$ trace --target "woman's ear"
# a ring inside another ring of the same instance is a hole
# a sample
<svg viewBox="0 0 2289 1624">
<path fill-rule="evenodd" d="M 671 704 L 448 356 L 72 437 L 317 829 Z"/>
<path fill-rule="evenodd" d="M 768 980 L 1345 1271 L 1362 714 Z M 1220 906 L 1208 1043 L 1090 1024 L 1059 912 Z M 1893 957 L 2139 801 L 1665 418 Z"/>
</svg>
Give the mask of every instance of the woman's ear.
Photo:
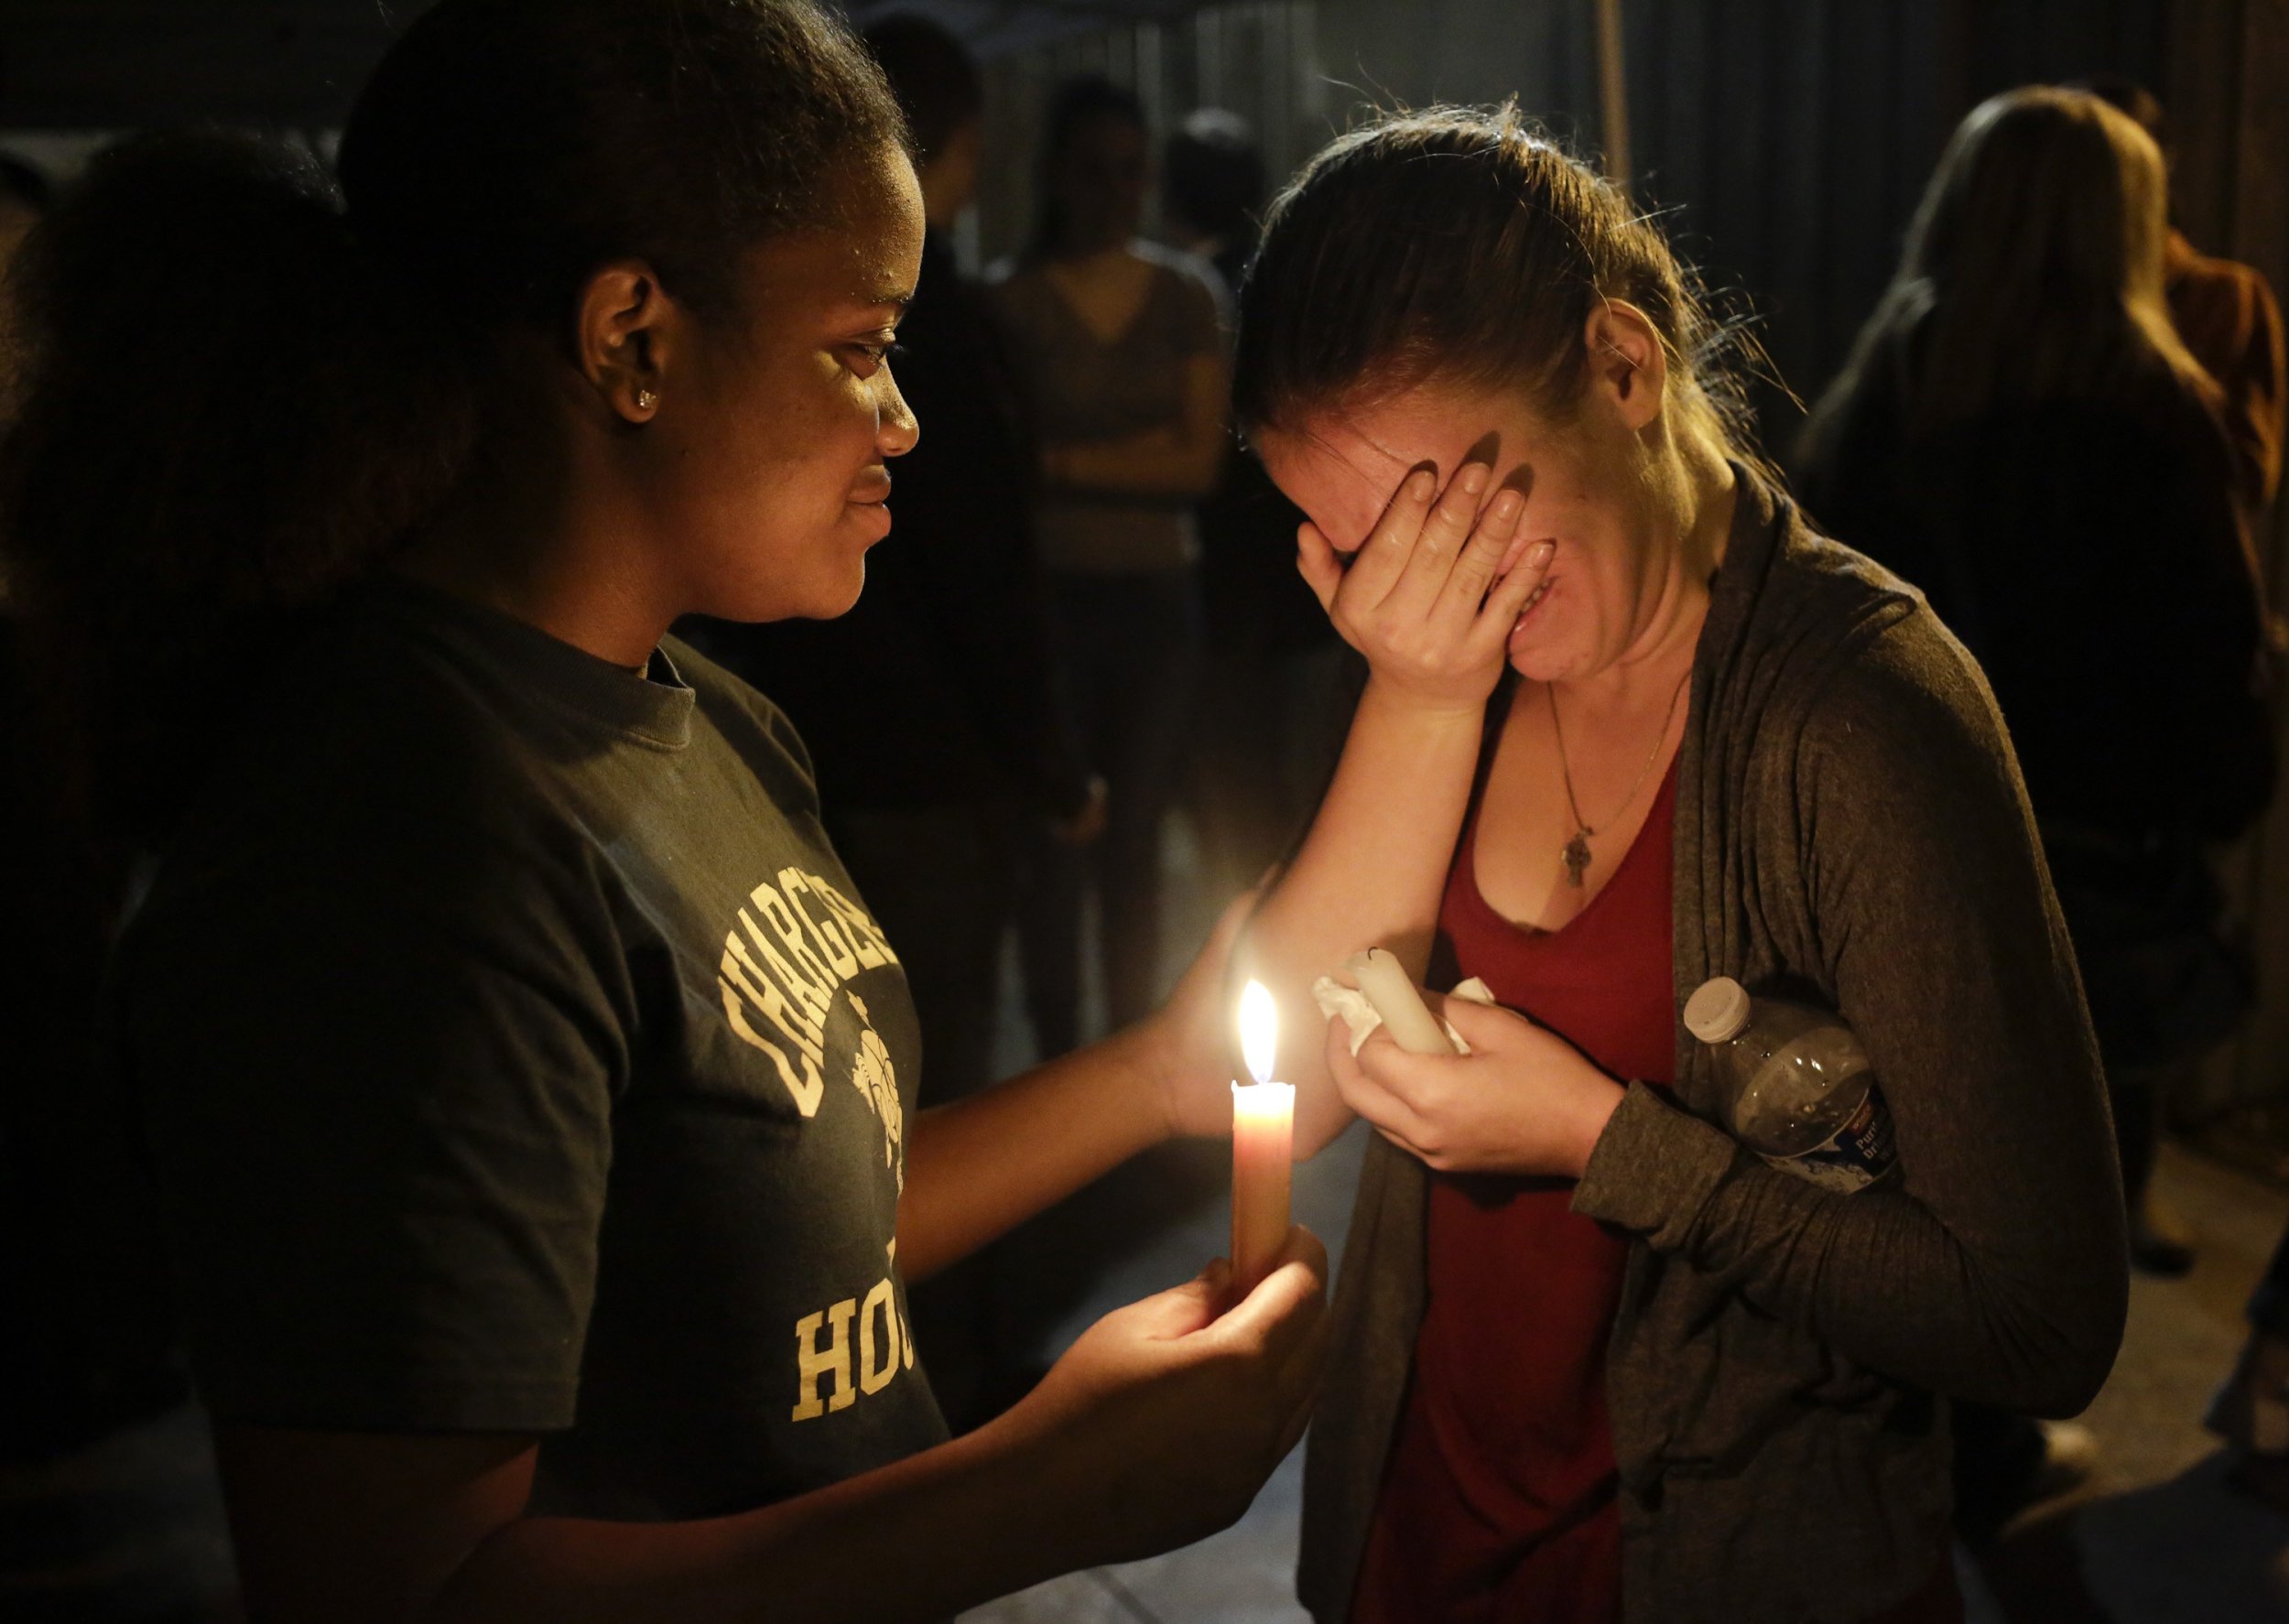
<svg viewBox="0 0 2289 1624">
<path fill-rule="evenodd" d="M 1589 384 L 1592 393 L 1610 400 L 1631 430 L 1644 430 L 1658 417 L 1665 397 L 1667 353 L 1649 318 L 1638 308 L 1624 300 L 1604 299 L 1592 309 L 1586 325 L 1585 338 L 1589 358 Z"/>
<path fill-rule="evenodd" d="M 647 423 L 658 411 L 667 394 L 667 374 L 678 351 L 682 314 L 647 264 L 626 260 L 602 266 L 585 285 L 579 310 L 576 338 L 579 369 L 612 414 L 629 423 Z"/>
</svg>

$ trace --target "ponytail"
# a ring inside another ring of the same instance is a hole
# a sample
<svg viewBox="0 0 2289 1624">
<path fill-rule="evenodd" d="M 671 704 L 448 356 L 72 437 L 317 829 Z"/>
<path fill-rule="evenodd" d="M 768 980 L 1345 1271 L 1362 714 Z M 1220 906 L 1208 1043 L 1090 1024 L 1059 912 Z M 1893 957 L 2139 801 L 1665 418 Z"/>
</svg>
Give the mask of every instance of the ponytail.
<svg viewBox="0 0 2289 1624">
<path fill-rule="evenodd" d="M 110 832 L 147 839 L 171 819 L 202 747 L 227 732 L 231 693 L 249 690 L 281 617 L 319 601 L 360 569 L 442 497 L 468 451 L 474 412 L 382 276 L 359 254 L 325 173 L 307 154 L 244 137 L 201 134 L 146 138 L 109 153 L 26 241 L 10 277 L 14 412 L 0 448 L 0 541 L 12 602 L 26 615 L 27 650 L 81 751 L 75 796 Z"/>
</svg>

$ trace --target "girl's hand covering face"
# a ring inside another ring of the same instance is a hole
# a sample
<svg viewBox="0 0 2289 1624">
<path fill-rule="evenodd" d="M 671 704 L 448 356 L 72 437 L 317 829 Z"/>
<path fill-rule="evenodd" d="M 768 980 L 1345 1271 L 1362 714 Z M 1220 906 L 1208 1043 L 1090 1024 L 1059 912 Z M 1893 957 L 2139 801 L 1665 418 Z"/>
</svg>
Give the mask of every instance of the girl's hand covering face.
<svg viewBox="0 0 2289 1624">
<path fill-rule="evenodd" d="M 1578 1177 L 1624 1090 L 1568 1043 L 1512 1011 L 1448 999 L 1439 1011 L 1472 1048 L 1468 1056 L 1426 1056 L 1405 1052 L 1380 1028 L 1352 1058 L 1348 1026 L 1340 1017 L 1329 1022 L 1327 1060 L 1344 1101 L 1387 1139 L 1438 1172 Z"/>
<path fill-rule="evenodd" d="M 1298 531 L 1298 567 L 1340 634 L 1368 660 L 1374 678 L 1395 691 L 1436 708 L 1477 709 L 1486 703 L 1506 663 L 1508 636 L 1546 571 L 1554 547 L 1547 541 L 1523 548 L 1518 536 L 1524 498 L 1513 488 L 1487 494 L 1492 471 L 1483 462 L 1465 462 L 1441 493 L 1433 470 L 1418 468 L 1405 477 L 1347 569 L 1338 550 L 1314 523 L 1305 522 Z"/>
</svg>

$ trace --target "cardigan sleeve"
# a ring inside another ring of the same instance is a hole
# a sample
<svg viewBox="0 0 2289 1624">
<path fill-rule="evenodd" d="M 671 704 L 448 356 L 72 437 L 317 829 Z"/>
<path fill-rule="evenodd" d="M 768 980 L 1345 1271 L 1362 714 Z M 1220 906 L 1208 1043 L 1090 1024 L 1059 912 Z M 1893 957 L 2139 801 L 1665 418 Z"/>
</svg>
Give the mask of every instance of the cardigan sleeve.
<svg viewBox="0 0 2289 1624">
<path fill-rule="evenodd" d="M 1640 1085 L 1632 1088 L 1597 1145 L 1574 1206 L 1728 1281 L 1755 1306 L 1801 1326 L 1854 1360 L 1895 1378 L 1956 1396 L 2045 1414 L 2074 1414 L 2097 1393 L 2119 1348 L 2128 1301 L 2124 1215 L 2102 1076 L 2073 959 L 2003 726 L 1975 666 L 1924 612 L 1885 630 L 1827 686 L 1797 735 L 1790 796 L 1822 976 L 1871 1058 L 1898 1133 L 1902 1179 L 1857 1195 L 1830 1194 L 1761 1163 L 1721 1131 Z"/>
</svg>

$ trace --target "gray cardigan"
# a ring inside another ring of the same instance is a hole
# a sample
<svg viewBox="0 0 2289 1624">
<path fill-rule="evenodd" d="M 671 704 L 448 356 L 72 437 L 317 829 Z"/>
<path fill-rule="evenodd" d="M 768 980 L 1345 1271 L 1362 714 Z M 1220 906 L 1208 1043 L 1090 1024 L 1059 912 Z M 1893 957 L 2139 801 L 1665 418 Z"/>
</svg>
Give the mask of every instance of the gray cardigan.
<svg viewBox="0 0 2289 1624">
<path fill-rule="evenodd" d="M 1627 1618 L 1633 1624 L 1784 1624 L 1868 1619 L 1913 1597 L 1947 1551 L 1949 1442 L 1943 1395 L 2062 1417 L 2086 1406 L 2112 1366 L 2127 1307 L 2124 1217 L 2100 1068 L 2075 968 L 2008 738 L 1980 672 L 1911 587 L 1806 528 L 1788 501 L 1743 471 L 1735 522 L 1696 655 L 1675 823 L 1673 978 L 1678 1004 L 1709 975 L 1808 997 L 1841 1012 L 1869 1051 L 1895 1120 L 1904 1178 L 1891 1186 L 1839 1196 L 1765 1166 L 1715 1128 L 1719 1085 L 1710 1055 L 1677 1025 L 1675 1096 L 1633 1082 L 1595 1149 L 1572 1206 L 1630 1237 L 1629 1259 L 1608 1357 Z M 1420 1164 L 1377 1138 L 1366 1162 L 1335 1301 L 1337 1361 L 1310 1437 L 1298 1589 L 1321 1624 L 1345 1619 L 1422 1315 L 1427 1175 Z"/>
</svg>

